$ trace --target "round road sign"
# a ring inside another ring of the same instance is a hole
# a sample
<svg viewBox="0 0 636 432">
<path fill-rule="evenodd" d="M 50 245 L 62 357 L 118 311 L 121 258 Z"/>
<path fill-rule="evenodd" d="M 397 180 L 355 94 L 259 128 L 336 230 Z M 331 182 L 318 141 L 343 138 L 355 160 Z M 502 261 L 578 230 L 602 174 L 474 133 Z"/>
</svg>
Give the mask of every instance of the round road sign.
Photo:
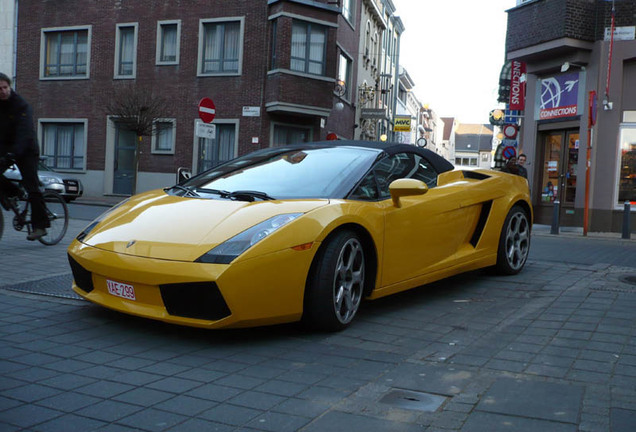
<svg viewBox="0 0 636 432">
<path fill-rule="evenodd" d="M 210 123 L 214 120 L 216 112 L 215 111 L 215 105 L 211 98 L 204 97 L 199 103 L 198 113 L 201 120 L 206 123 Z"/>
<path fill-rule="evenodd" d="M 513 139 L 515 139 L 517 135 L 518 131 L 518 126 L 514 124 L 507 124 L 503 126 L 503 132 L 506 138 Z"/>
<path fill-rule="evenodd" d="M 507 160 L 511 158 L 512 157 L 516 157 L 516 149 L 512 146 L 508 146 L 503 149 L 502 156 Z"/>
</svg>

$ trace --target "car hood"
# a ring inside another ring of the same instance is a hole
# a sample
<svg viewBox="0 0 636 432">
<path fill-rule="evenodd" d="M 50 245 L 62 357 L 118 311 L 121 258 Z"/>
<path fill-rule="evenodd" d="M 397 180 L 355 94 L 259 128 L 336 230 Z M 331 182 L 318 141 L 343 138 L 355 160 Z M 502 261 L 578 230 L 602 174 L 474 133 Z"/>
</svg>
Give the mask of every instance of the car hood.
<svg viewBox="0 0 636 432">
<path fill-rule="evenodd" d="M 251 202 L 217 199 L 206 199 L 168 195 L 162 189 L 135 196 L 102 216 L 102 220 L 81 241 L 86 244 L 104 250 L 130 255 L 160 259 L 192 262 L 219 244 L 247 229 L 274 216 L 289 213 L 305 213 L 329 203 L 326 199 L 257 201 Z"/>
</svg>

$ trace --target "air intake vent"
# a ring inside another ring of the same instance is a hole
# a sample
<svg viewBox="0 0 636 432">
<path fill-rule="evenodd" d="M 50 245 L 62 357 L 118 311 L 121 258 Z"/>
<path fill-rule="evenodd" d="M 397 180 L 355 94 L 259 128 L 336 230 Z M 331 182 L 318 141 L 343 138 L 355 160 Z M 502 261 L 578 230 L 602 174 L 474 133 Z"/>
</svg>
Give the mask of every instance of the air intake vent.
<svg viewBox="0 0 636 432">
<path fill-rule="evenodd" d="M 67 255 L 69 262 L 73 275 L 74 280 L 77 286 L 81 289 L 87 293 L 91 292 L 94 288 L 91 271 L 90 272 L 84 268 L 76 261 L 69 255 Z"/>
<path fill-rule="evenodd" d="M 468 179 L 483 180 L 490 178 L 490 176 L 485 174 L 473 171 L 463 171 L 464 178 Z"/>
<path fill-rule="evenodd" d="M 231 313 L 217 286 L 214 282 L 198 282 L 194 283 L 185 283 L 160 285 L 160 290 L 163 301 L 167 311 L 171 315 L 197 319 L 212 320 L 218 320 L 231 315 Z"/>
</svg>

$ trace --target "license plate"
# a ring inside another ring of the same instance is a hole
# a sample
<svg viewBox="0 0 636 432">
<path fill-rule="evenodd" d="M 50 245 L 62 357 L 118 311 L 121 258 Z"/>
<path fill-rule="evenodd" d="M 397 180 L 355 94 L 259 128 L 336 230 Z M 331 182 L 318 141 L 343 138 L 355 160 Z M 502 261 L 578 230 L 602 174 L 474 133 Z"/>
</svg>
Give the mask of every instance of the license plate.
<svg viewBox="0 0 636 432">
<path fill-rule="evenodd" d="M 69 191 L 73 191 L 74 192 L 78 190 L 78 188 L 73 186 L 69 186 L 68 189 Z"/>
<path fill-rule="evenodd" d="M 109 280 L 106 280 L 107 284 L 108 292 L 112 295 L 131 300 L 136 300 L 134 288 L 132 285 L 122 283 Z"/>
</svg>

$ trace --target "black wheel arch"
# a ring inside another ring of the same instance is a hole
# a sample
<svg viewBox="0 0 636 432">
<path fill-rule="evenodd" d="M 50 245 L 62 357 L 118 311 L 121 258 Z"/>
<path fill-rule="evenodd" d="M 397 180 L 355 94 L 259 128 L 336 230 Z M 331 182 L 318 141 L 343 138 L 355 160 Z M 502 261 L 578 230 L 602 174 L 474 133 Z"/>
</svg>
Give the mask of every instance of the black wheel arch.
<svg viewBox="0 0 636 432">
<path fill-rule="evenodd" d="M 378 265 L 377 248 L 370 233 L 361 225 L 353 223 L 348 223 L 339 226 L 329 233 L 322 242 L 320 247 L 313 258 L 311 266 L 307 276 L 307 280 L 305 286 L 306 291 L 309 280 L 323 252 L 324 247 L 329 243 L 330 239 L 340 232 L 347 230 L 355 232 L 359 237 L 364 248 L 365 264 L 366 269 L 365 278 L 364 297 L 369 296 L 375 287 Z"/>
</svg>

